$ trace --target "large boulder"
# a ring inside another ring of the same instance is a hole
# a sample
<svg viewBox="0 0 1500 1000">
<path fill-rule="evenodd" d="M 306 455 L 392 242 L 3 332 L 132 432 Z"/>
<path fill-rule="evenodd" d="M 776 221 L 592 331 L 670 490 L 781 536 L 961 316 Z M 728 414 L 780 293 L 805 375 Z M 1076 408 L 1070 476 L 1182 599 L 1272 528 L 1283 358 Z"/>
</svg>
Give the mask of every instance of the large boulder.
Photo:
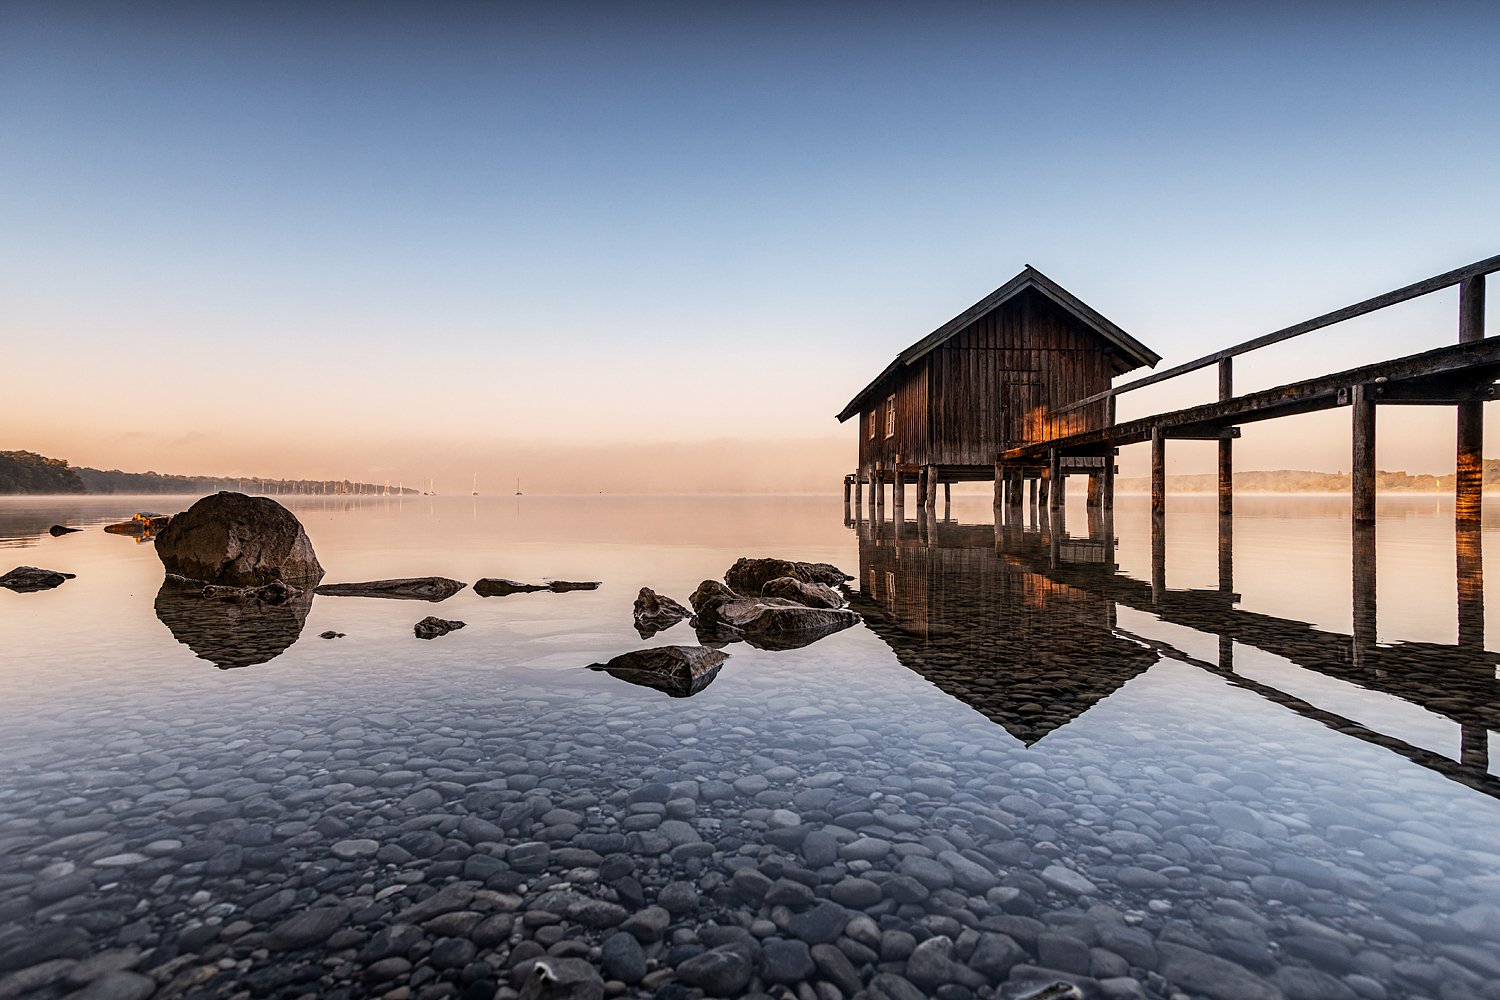
<svg viewBox="0 0 1500 1000">
<path fill-rule="evenodd" d="M 621 654 L 604 663 L 591 664 L 590 669 L 606 671 L 612 676 L 630 683 L 656 688 L 674 697 L 688 697 L 701 691 L 714 679 L 727 655 L 719 650 L 697 646 L 663 646 Z"/>
<path fill-rule="evenodd" d="M 295 584 L 317 583 L 324 571 L 301 524 L 291 512 L 269 497 L 253 497 L 231 492 L 222 492 L 200 499 L 186 511 L 173 517 L 157 536 L 156 551 L 168 572 L 209 584 L 232 586 L 259 586 L 278 580 Z"/>
<path fill-rule="evenodd" d="M 781 577 L 790 577 L 808 583 L 819 583 L 834 587 L 852 578 L 831 564 L 798 562 L 774 558 L 751 559 L 742 557 L 727 572 L 724 579 L 728 586 L 739 594 L 751 596 L 760 594 L 766 582 Z"/>
<path fill-rule="evenodd" d="M 728 602 L 738 599 L 739 595 L 718 580 L 704 580 L 690 597 L 690 603 L 696 616 L 711 620 L 719 607 Z"/>
<path fill-rule="evenodd" d="M 846 609 L 811 608 L 804 605 L 777 598 L 756 598 L 731 601 L 718 607 L 710 624 L 731 629 L 741 638 L 756 648 L 771 650 L 785 650 L 804 647 L 833 633 L 853 626 L 861 620 L 856 612 Z"/>
<path fill-rule="evenodd" d="M 636 628 L 643 638 L 649 638 L 657 632 L 669 628 L 690 615 L 689 610 L 670 598 L 658 594 L 646 587 L 642 587 L 634 605 L 633 614 Z"/>
</svg>

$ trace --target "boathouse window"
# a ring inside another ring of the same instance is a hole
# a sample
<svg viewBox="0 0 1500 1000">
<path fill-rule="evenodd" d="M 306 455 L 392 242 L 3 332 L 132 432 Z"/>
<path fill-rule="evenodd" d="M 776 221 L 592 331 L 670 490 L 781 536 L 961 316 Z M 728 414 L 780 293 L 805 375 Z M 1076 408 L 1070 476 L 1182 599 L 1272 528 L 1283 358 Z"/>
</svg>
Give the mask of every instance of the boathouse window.
<svg viewBox="0 0 1500 1000">
<path fill-rule="evenodd" d="M 877 411 L 871 411 L 868 417 L 868 437 L 875 440 L 877 429 Z"/>
<path fill-rule="evenodd" d="M 895 433 L 896 401 L 896 396 L 892 395 L 887 399 L 885 437 L 888 439 L 893 437 Z"/>
</svg>

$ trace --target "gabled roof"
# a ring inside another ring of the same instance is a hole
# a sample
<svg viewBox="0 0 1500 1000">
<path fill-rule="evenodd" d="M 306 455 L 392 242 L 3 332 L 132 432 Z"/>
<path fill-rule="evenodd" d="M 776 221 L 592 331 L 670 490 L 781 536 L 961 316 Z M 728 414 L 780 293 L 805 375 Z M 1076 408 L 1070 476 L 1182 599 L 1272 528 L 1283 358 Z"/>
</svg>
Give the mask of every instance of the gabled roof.
<svg viewBox="0 0 1500 1000">
<path fill-rule="evenodd" d="M 981 318 L 1028 289 L 1035 289 L 1076 320 L 1115 346 L 1123 358 L 1134 363 L 1123 369 L 1122 373 L 1138 367 L 1153 367 L 1161 360 L 1158 355 L 1033 267 L 1027 265 L 1020 273 L 990 294 L 904 351 L 874 380 L 856 395 L 836 418 L 842 422 L 859 413 L 866 398 L 898 370 L 918 360 Z"/>
</svg>

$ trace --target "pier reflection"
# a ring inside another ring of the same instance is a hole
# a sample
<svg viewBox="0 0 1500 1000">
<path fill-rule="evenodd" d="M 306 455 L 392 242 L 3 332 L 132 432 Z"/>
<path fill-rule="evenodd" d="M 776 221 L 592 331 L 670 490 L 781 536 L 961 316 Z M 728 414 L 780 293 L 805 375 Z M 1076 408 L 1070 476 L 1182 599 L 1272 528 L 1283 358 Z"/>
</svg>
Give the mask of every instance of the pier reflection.
<svg viewBox="0 0 1500 1000">
<path fill-rule="evenodd" d="M 1374 527 L 1355 528 L 1352 550 L 1352 631 L 1344 634 L 1240 608 L 1234 588 L 1232 517 L 1218 517 L 1218 585 L 1215 589 L 1167 590 L 1164 518 L 1152 517 L 1151 579 L 1143 581 L 1119 573 L 1114 560 L 1115 538 L 1108 514 L 1090 517 L 1086 537 L 1069 535 L 1061 511 L 1032 509 L 997 508 L 994 525 L 960 525 L 931 516 L 901 523 L 854 520 L 859 539 L 861 592 L 853 604 L 905 665 L 998 723 L 1028 744 L 1072 720 L 1163 656 L 1194 665 L 1348 735 L 1383 746 L 1444 775 L 1500 798 L 1500 779 L 1489 773 L 1489 733 L 1500 730 L 1500 655 L 1484 650 L 1483 572 L 1478 529 L 1459 529 L 1456 539 L 1457 643 L 1379 643 L 1377 632 L 1377 589 Z M 1449 721 L 1462 731 L 1455 759 L 1376 729 L 1380 722 L 1358 721 L 1324 709 L 1234 666 L 1235 646 L 1250 647 L 1353 687 L 1343 690 L 1387 694 Z M 1197 659 L 1162 641 L 1129 634 L 1116 625 L 1121 605 L 1218 638 L 1217 663 Z"/>
<path fill-rule="evenodd" d="M 155 600 L 155 613 L 177 641 L 189 647 L 199 658 L 210 661 L 223 670 L 266 662 L 284 653 L 301 635 L 314 595 L 311 587 L 297 598 L 279 605 L 268 604 L 253 600 L 217 600 L 204 598 L 202 585 L 177 585 L 168 579 L 161 587 Z"/>
</svg>

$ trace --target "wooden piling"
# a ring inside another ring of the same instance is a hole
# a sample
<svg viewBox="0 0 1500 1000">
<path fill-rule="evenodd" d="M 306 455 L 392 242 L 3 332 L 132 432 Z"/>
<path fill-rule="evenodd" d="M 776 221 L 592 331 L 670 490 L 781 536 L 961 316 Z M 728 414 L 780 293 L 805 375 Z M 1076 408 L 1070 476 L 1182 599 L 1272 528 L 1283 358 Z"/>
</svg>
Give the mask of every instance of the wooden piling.
<svg viewBox="0 0 1500 1000">
<path fill-rule="evenodd" d="M 1010 476 L 1008 502 L 1011 507 L 1021 507 L 1025 494 L 1025 476 L 1024 469 L 1017 469 Z"/>
<path fill-rule="evenodd" d="M 1377 626 L 1375 525 L 1371 522 L 1355 522 L 1353 529 L 1352 589 L 1352 658 L 1356 668 L 1364 665 L 1377 640 Z"/>
<path fill-rule="evenodd" d="M 846 507 L 850 505 L 851 501 L 851 486 L 854 477 L 845 477 L 844 483 L 843 502 Z"/>
<path fill-rule="evenodd" d="M 1352 387 L 1351 397 L 1352 401 L 1352 517 L 1356 524 L 1373 524 L 1375 520 L 1375 438 L 1376 410 L 1374 386 L 1367 384 L 1358 384 Z"/>
<path fill-rule="evenodd" d="M 1479 528 L 1461 523 L 1456 533 L 1456 569 L 1458 616 L 1458 647 L 1480 652 L 1484 650 L 1485 619 L 1481 535 Z"/>
<path fill-rule="evenodd" d="M 917 491 L 916 504 L 919 512 L 925 509 L 927 498 L 927 482 L 930 467 L 924 466 L 918 469 L 916 481 Z"/>
<path fill-rule="evenodd" d="M 1063 505 L 1065 496 L 1064 478 L 1061 472 L 1060 456 L 1059 449 L 1051 448 L 1048 453 L 1049 457 L 1049 508 L 1055 510 Z"/>
<path fill-rule="evenodd" d="M 893 510 L 904 511 L 905 488 L 904 473 L 898 464 L 892 470 L 892 489 L 893 493 L 892 500 Z"/>
<path fill-rule="evenodd" d="M 1165 515 L 1153 510 L 1151 518 L 1151 582 L 1152 604 L 1160 604 L 1165 594 L 1165 548 L 1166 540 Z"/>
<path fill-rule="evenodd" d="M 1165 511 L 1165 437 L 1162 427 L 1154 426 L 1151 431 L 1151 510 L 1153 515 L 1163 515 Z"/>
<path fill-rule="evenodd" d="M 1040 510 L 1049 506 L 1050 471 L 1045 469 L 1040 473 L 1034 510 Z"/>
<path fill-rule="evenodd" d="M 1114 489 L 1116 468 L 1114 454 L 1106 455 L 1106 463 L 1104 467 L 1101 486 L 1101 506 L 1108 511 L 1112 511 L 1114 500 Z"/>
<path fill-rule="evenodd" d="M 1003 495 L 1005 470 L 1003 464 L 997 461 L 994 468 L 994 486 L 993 507 L 999 510 L 1003 505 Z"/>
<path fill-rule="evenodd" d="M 926 469 L 926 505 L 929 511 L 935 511 L 936 503 L 937 471 L 935 466 L 929 465 Z"/>
<path fill-rule="evenodd" d="M 1233 440 L 1222 436 L 1218 441 L 1218 508 L 1221 515 L 1232 514 L 1233 505 L 1232 466 Z M 1233 359 L 1227 357 L 1220 360 L 1218 366 L 1220 401 L 1227 401 L 1233 397 Z"/>
<path fill-rule="evenodd" d="M 1461 402 L 1457 407 L 1457 463 L 1455 493 L 1455 517 L 1458 522 L 1478 524 L 1482 506 L 1482 488 L 1483 402 Z M 1459 341 L 1465 343 L 1484 340 L 1485 316 L 1485 276 L 1475 276 L 1460 283 Z"/>
<path fill-rule="evenodd" d="M 1088 479 L 1086 505 L 1090 509 L 1099 507 L 1101 496 L 1100 481 L 1101 477 L 1101 473 L 1089 472 Z"/>
</svg>

